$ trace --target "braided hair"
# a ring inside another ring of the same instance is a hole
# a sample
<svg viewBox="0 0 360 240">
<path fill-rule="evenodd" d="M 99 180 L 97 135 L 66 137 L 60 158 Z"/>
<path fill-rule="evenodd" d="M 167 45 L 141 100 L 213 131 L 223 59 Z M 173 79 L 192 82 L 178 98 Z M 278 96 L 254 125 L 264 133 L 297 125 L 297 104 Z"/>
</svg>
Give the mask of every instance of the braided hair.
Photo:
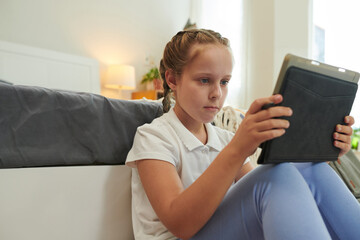
<svg viewBox="0 0 360 240">
<path fill-rule="evenodd" d="M 160 75 L 163 81 L 164 94 L 164 98 L 162 102 L 163 106 L 163 111 L 164 113 L 169 111 L 171 106 L 171 98 L 172 92 L 166 81 L 165 74 L 166 70 L 172 70 L 176 75 L 180 76 L 184 67 L 188 62 L 190 56 L 188 56 L 189 49 L 196 43 L 201 44 L 206 44 L 210 43 L 223 45 L 230 48 L 228 39 L 223 37 L 218 33 L 214 31 L 210 30 L 202 29 L 191 29 L 189 30 L 181 31 L 176 34 L 167 44 L 164 50 L 163 57 L 160 62 L 160 68 L 159 66 Z"/>
</svg>

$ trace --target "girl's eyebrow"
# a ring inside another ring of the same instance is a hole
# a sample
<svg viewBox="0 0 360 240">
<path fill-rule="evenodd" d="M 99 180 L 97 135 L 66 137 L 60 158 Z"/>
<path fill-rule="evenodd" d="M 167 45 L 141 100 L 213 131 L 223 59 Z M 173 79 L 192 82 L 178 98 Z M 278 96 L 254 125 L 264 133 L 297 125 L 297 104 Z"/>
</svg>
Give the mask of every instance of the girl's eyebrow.
<svg viewBox="0 0 360 240">
<path fill-rule="evenodd" d="M 195 75 L 202 75 L 211 76 L 214 74 L 203 72 L 197 72 L 199 73 L 195 73 Z"/>
<path fill-rule="evenodd" d="M 208 76 L 212 76 L 215 74 L 204 72 L 200 72 L 193 74 L 196 76 L 204 76 L 202 75 Z M 231 78 L 232 76 L 233 75 L 229 74 L 222 77 L 228 78 Z"/>
</svg>

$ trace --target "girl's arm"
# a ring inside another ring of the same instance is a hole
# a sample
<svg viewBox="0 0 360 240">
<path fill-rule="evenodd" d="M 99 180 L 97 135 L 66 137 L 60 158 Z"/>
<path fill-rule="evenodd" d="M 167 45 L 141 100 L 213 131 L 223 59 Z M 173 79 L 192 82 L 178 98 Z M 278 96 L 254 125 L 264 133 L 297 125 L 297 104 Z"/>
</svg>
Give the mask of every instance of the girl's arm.
<svg viewBox="0 0 360 240">
<path fill-rule="evenodd" d="M 275 107 L 265 110 L 261 110 L 262 106 L 270 102 L 279 103 L 283 100 L 279 94 L 271 97 L 256 100 L 251 106 L 235 135 L 229 144 L 224 148 L 200 177 L 185 190 L 175 168 L 172 164 L 154 159 L 143 160 L 137 161 L 137 167 L 143 186 L 151 204 L 157 215 L 164 225 L 176 236 L 184 239 L 189 238 L 201 229 L 210 218 L 220 204 L 228 189 L 236 177 L 239 169 L 241 169 L 246 158 L 254 152 L 261 142 L 283 135 L 289 124 L 288 120 L 277 119 L 273 117 L 290 116 L 292 113 L 290 109 L 285 107 Z"/>
<path fill-rule="evenodd" d="M 248 162 L 242 166 L 237 173 L 235 177 L 235 182 L 236 182 L 242 178 L 244 176 L 255 168 L 251 162 Z"/>
</svg>

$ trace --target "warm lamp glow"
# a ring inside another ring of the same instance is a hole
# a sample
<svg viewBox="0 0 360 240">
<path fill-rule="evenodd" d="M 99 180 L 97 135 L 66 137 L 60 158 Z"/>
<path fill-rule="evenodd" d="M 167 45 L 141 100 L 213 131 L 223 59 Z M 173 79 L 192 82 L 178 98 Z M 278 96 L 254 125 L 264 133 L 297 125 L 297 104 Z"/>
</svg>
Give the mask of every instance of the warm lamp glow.
<svg viewBox="0 0 360 240">
<path fill-rule="evenodd" d="M 127 65 L 110 65 L 107 72 L 106 82 L 105 87 L 110 88 L 112 88 L 122 90 L 131 90 L 135 89 L 136 85 L 135 78 L 135 69 L 133 66 Z"/>
</svg>

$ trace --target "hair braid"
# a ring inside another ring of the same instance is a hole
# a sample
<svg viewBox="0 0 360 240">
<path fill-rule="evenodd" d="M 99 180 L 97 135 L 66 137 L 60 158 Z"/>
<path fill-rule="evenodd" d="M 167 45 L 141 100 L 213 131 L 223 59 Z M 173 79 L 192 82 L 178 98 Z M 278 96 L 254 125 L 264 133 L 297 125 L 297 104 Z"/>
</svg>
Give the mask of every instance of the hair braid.
<svg viewBox="0 0 360 240">
<path fill-rule="evenodd" d="M 163 64 L 163 60 L 161 60 L 160 63 L 160 75 L 163 81 L 164 97 L 162 103 L 163 107 L 163 111 L 164 113 L 169 111 L 171 107 L 171 90 L 166 81 L 165 74 L 165 68 Z"/>
</svg>

